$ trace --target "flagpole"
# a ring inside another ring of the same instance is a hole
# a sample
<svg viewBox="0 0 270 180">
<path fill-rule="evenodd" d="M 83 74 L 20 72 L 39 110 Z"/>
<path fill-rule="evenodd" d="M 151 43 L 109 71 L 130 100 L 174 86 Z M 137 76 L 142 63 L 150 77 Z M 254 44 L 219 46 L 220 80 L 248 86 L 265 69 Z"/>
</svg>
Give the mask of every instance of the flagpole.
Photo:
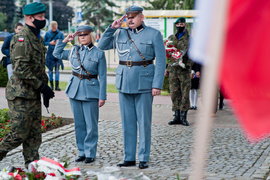
<svg viewBox="0 0 270 180">
<path fill-rule="evenodd" d="M 207 154 L 209 144 L 209 140 L 211 136 L 211 130 L 213 122 L 213 117 L 211 117 L 211 113 L 213 113 L 216 105 L 217 91 L 217 87 L 218 73 L 220 62 L 222 55 L 222 51 L 224 43 L 224 39 L 226 19 L 228 3 L 228 0 L 218 0 L 220 1 L 215 1 L 216 5 L 214 12 L 213 22 L 214 26 L 210 30 L 209 34 L 211 35 L 206 54 L 207 54 L 206 64 L 204 66 L 202 72 L 202 84 L 201 88 L 203 103 L 203 108 L 199 112 L 196 124 L 195 138 L 193 147 L 193 151 L 191 161 L 191 166 L 192 172 L 189 179 L 192 180 L 197 180 L 204 179 L 204 169 L 206 164 Z"/>
</svg>

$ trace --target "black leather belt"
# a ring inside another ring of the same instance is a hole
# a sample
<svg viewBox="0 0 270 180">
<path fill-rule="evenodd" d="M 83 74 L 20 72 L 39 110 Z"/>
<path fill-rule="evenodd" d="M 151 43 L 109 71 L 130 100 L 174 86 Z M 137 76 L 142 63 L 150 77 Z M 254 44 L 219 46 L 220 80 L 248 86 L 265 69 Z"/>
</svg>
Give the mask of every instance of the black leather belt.
<svg viewBox="0 0 270 180">
<path fill-rule="evenodd" d="M 145 65 L 146 66 L 150 64 L 153 64 L 153 60 L 141 61 L 131 61 L 127 60 L 129 61 L 119 61 L 119 64 L 128 66 L 129 67 L 134 66 L 138 66 Z"/>
<path fill-rule="evenodd" d="M 90 75 L 80 74 L 73 71 L 72 72 L 73 75 L 78 77 L 80 79 L 88 79 L 89 81 L 93 78 L 97 79 L 97 75 Z"/>
</svg>

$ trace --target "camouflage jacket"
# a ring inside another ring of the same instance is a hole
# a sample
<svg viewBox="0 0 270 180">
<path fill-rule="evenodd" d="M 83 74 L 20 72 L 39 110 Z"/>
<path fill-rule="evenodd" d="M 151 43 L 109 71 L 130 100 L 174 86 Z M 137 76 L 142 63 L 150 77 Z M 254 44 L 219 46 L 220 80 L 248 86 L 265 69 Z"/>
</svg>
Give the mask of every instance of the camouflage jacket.
<svg viewBox="0 0 270 180">
<path fill-rule="evenodd" d="M 38 38 L 29 28 L 26 24 L 21 31 L 13 36 L 10 46 L 10 56 L 13 70 L 14 70 L 13 74 L 8 82 L 6 89 L 6 98 L 9 100 L 13 100 L 17 97 L 20 97 L 28 99 L 36 99 L 40 98 L 40 93 L 39 88 L 42 83 L 48 83 L 48 78 L 45 72 L 45 56 L 46 50 L 42 36 L 38 40 Z"/>
<path fill-rule="evenodd" d="M 168 40 L 173 42 L 172 45 L 174 45 L 177 49 L 182 50 L 186 52 L 187 52 L 189 44 L 189 36 L 186 32 L 179 40 L 175 37 L 177 36 L 173 34 L 168 37 Z M 181 71 L 181 67 L 175 66 L 170 66 L 171 63 L 175 62 L 175 60 L 168 58 L 167 64 L 168 62 L 168 66 L 167 70 L 169 71 L 178 70 L 176 71 Z M 190 67 L 189 70 L 185 70 L 190 73 L 190 69 L 193 63 L 188 57 L 188 56 L 185 55 L 183 58 L 183 62 L 186 66 L 188 65 Z"/>
</svg>

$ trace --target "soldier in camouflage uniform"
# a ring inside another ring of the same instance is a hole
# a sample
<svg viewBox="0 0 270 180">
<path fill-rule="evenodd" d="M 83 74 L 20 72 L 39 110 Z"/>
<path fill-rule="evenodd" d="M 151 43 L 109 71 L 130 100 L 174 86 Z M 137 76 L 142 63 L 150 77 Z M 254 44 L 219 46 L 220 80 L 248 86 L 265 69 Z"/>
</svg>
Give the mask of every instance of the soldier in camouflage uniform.
<svg viewBox="0 0 270 180">
<path fill-rule="evenodd" d="M 172 65 L 176 61 L 170 57 L 168 60 L 168 66 L 166 70 L 165 75 L 169 75 L 169 79 L 170 89 L 172 104 L 172 110 L 175 111 L 175 118 L 167 124 L 171 125 L 180 124 L 185 126 L 189 126 L 187 119 L 187 112 L 190 107 L 189 96 L 189 92 L 191 87 L 190 76 L 190 69 L 192 65 L 192 60 L 191 62 L 186 54 L 183 58 L 183 62 L 185 65 L 185 69 L 179 66 Z M 177 34 L 169 36 L 168 40 L 173 42 L 171 44 L 177 47 L 177 49 L 187 52 L 189 40 L 189 36 L 185 28 L 186 26 L 186 22 L 185 18 L 181 17 L 176 20 L 175 25 L 177 29 Z"/>
<path fill-rule="evenodd" d="M 2 160 L 8 152 L 22 144 L 23 146 L 23 154 L 25 162 L 26 168 L 30 162 L 39 159 L 38 149 L 39 149 L 41 142 L 41 92 L 43 95 L 44 105 L 48 107 L 50 98 L 54 97 L 54 93 L 47 84 L 48 78 L 45 72 L 45 56 L 46 50 L 43 39 L 40 35 L 40 29 L 44 27 L 46 23 L 44 15 L 46 8 L 44 4 L 40 3 L 32 3 L 26 5 L 23 10 L 26 24 L 21 31 L 13 36 L 10 47 L 12 66 L 14 70 L 13 74 L 8 82 L 6 89 L 6 97 L 8 101 L 9 110 L 9 114 L 11 122 L 11 131 L 5 136 L 0 144 L 0 160 Z"/>
</svg>

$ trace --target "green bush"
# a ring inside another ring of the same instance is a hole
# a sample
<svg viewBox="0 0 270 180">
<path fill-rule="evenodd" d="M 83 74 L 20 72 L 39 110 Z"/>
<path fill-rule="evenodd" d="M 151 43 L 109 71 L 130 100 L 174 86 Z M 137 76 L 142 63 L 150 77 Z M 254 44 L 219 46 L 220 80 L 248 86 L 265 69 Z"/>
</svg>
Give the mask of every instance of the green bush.
<svg viewBox="0 0 270 180">
<path fill-rule="evenodd" d="M 0 143 L 3 139 L 3 138 L 5 135 L 6 134 L 10 131 L 10 117 L 8 115 L 8 109 L 4 108 L 5 109 L 0 109 Z"/>
<path fill-rule="evenodd" d="M 8 119 L 9 121 L 8 109 L 4 108 L 5 109 L 0 109 L 0 123 L 6 123 L 7 121 Z"/>
<path fill-rule="evenodd" d="M 166 91 L 169 93 L 170 93 L 169 84 L 169 77 L 166 77 L 165 75 L 163 85 L 163 89 L 161 90 Z"/>
<path fill-rule="evenodd" d="M 51 117 L 43 117 L 42 115 L 41 124 L 41 128 L 42 132 L 46 132 L 48 128 L 56 128 L 62 126 L 65 122 L 62 117 L 56 115 L 52 113 Z M 0 142 L 2 141 L 4 136 L 9 132 L 10 132 L 11 124 L 10 118 L 8 114 L 8 109 L 4 108 L 5 109 L 0 109 Z"/>
<path fill-rule="evenodd" d="M 0 65 L 0 87 L 6 87 L 8 79 L 7 70 L 8 69 L 4 68 Z"/>
</svg>

